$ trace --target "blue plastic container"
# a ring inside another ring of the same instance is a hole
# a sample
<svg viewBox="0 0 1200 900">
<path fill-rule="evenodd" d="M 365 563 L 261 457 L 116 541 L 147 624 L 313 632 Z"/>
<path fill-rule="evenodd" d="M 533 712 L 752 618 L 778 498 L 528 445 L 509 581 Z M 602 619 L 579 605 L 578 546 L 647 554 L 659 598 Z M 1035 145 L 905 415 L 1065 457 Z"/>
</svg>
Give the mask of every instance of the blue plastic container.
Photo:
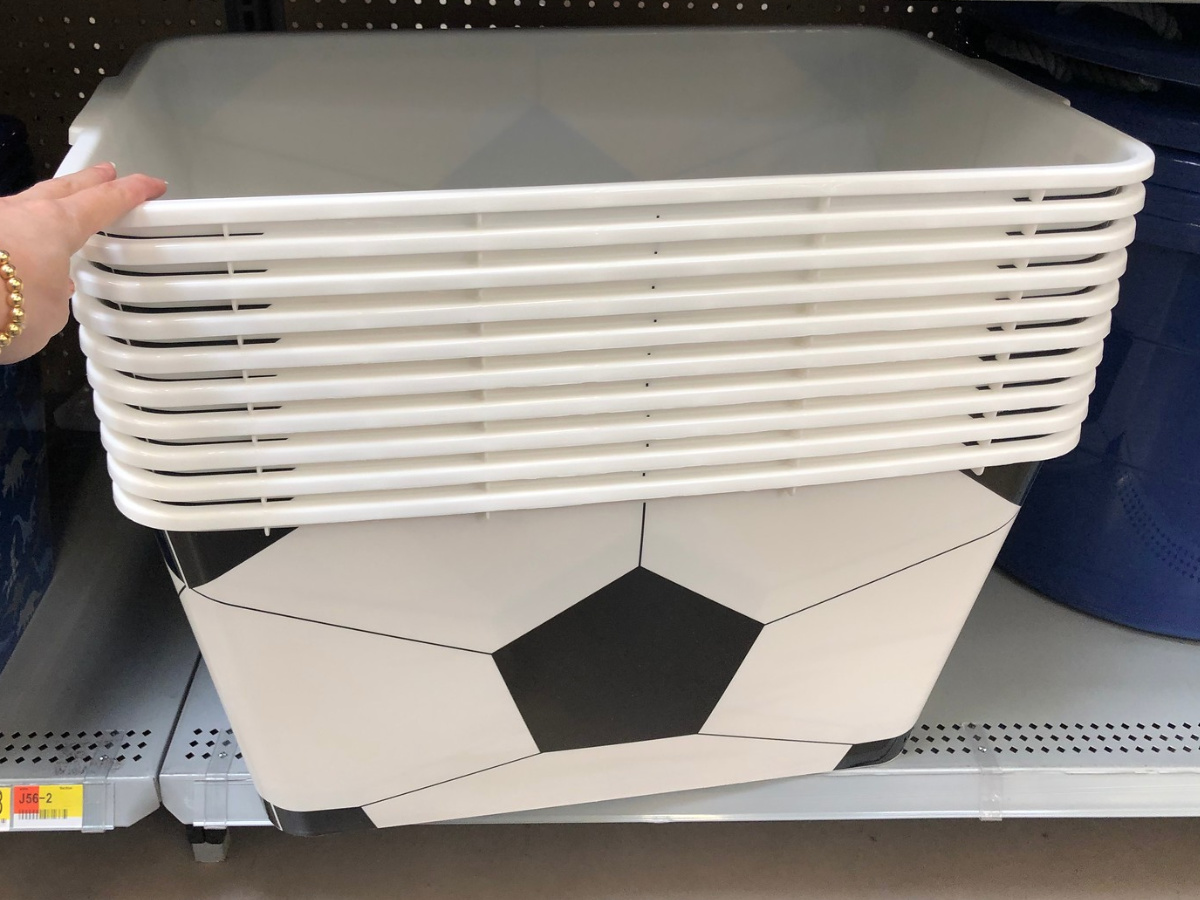
<svg viewBox="0 0 1200 900">
<path fill-rule="evenodd" d="M 1152 203 L 1141 217 L 1108 341 L 1078 450 L 1043 465 L 998 561 L 1001 566 L 1028 585 L 1066 604 L 1136 628 L 1200 640 L 1200 403 L 1196 399 L 1200 389 L 1200 225 L 1156 216 Z M 1182 205 L 1190 198 L 1172 198 Z"/>
<path fill-rule="evenodd" d="M 48 586 L 53 572 L 53 547 L 48 508 L 45 424 L 38 362 L 32 361 L 0 367 L 0 670 L 5 665 Z M 33 182 L 33 168 L 24 127 L 12 117 L 0 116 L 0 195 L 17 192 Z"/>
<path fill-rule="evenodd" d="M 1137 218 L 1137 240 L 1130 246 L 1128 268 L 1121 282 L 1120 299 L 1114 311 L 1114 328 L 1140 338 L 1176 348 L 1200 352 L 1200 224 L 1172 221 L 1144 212 Z"/>
<path fill-rule="evenodd" d="M 1200 191 L 1200 154 L 1159 145 L 1153 147 L 1156 157 L 1154 174 L 1151 180 L 1152 185 L 1169 187 L 1189 191 Z"/>
<path fill-rule="evenodd" d="M 1181 33 L 1173 40 L 1164 39 L 1144 21 L 1103 4 L 1001 3 L 978 3 L 970 12 L 972 17 L 999 31 L 1014 37 L 1032 40 L 1045 49 L 1068 58 L 1178 84 L 1200 87 L 1200 13 L 1182 4 L 1169 11 L 1178 22 Z"/>
<path fill-rule="evenodd" d="M 1195 398 L 1200 387 L 1200 352 L 1176 349 L 1132 336 L 1116 328 L 1107 340 L 1080 447 L 1092 454 L 1110 456 L 1122 464 L 1170 478 L 1200 483 L 1200 402 L 1182 402 L 1182 398 Z M 1200 527 L 1195 532 L 1200 549 Z M 1200 525 L 1200 509 L 1196 521 Z"/>
<path fill-rule="evenodd" d="M 0 367 L 0 670 L 5 665 L 49 584 L 53 571 L 52 535 L 49 527 L 45 430 L 39 372 L 36 360 Z"/>
<path fill-rule="evenodd" d="M 1044 464 L 1001 553 L 999 564 L 1019 579 L 1056 600 L 1104 618 L 1144 630 L 1200 640 L 1200 483 L 1169 477 L 1121 463 L 1113 455 L 1098 455 L 1079 449 L 1065 457 Z"/>
<path fill-rule="evenodd" d="M 1200 640 L 1200 364 L 1200 9 L 1170 7 L 1183 33 L 1178 40 L 1163 40 L 1148 24 L 1116 9 L 1034 4 L 986 4 L 971 13 L 994 30 L 1069 58 L 1162 80 L 1160 91 L 1130 93 L 1077 80 L 1062 84 L 1031 64 L 1002 59 L 996 61 L 1066 97 L 1073 106 L 1154 146 L 1157 158 L 1129 261 L 1079 447 L 1071 454 L 1043 465 L 999 558 L 999 564 L 1027 584 L 1066 604 L 1133 627 Z"/>
</svg>

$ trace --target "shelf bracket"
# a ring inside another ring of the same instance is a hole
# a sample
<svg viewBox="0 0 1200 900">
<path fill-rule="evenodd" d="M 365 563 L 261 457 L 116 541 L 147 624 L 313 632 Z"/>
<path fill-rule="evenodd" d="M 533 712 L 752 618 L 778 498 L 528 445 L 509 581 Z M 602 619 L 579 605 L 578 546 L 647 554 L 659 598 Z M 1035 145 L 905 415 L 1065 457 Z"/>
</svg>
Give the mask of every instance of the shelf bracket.
<svg viewBox="0 0 1200 900">
<path fill-rule="evenodd" d="M 1003 817 L 1003 776 L 998 763 L 998 755 L 973 725 L 964 726 L 972 733 L 974 744 L 971 754 L 978 766 L 978 790 L 979 820 L 984 821 L 1001 821 Z"/>
<path fill-rule="evenodd" d="M 82 832 L 93 833 L 111 830 L 115 825 L 116 802 L 115 785 L 110 777 L 115 761 L 115 754 L 120 752 L 115 746 L 113 741 L 106 741 L 104 746 L 98 749 L 92 760 L 87 763 L 83 776 L 83 811 Z"/>
</svg>

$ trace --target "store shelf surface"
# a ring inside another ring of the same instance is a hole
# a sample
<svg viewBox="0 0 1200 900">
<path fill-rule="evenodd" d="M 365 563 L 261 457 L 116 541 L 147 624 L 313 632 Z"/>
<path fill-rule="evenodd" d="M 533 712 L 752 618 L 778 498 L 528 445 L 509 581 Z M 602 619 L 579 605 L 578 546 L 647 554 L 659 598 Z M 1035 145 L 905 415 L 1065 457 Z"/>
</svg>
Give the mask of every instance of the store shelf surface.
<svg viewBox="0 0 1200 900">
<path fill-rule="evenodd" d="M 884 766 L 807 777 L 526 812 L 471 820 L 475 822 L 558 822 L 840 819 L 961 817 L 965 818 L 1200 815 L 1200 645 L 1147 635 L 1101 621 L 1050 602 L 999 574 L 992 574 L 902 755 Z M 240 757 L 214 764 L 188 744 L 202 732 L 233 741 L 232 733 L 202 667 L 191 690 L 183 716 L 196 718 L 190 735 L 181 725 L 163 771 L 163 803 L 185 822 L 220 827 L 229 824 L 269 824 Z M 204 817 L 225 803 L 227 821 Z"/>
<path fill-rule="evenodd" d="M 150 532 L 131 524 L 116 512 L 102 458 L 97 455 L 70 507 L 53 582 L 0 678 L 0 787 L 38 787 L 44 799 L 48 788 L 80 785 L 82 810 L 58 809 L 61 817 L 0 814 L 0 830 L 71 829 L 95 831 L 130 825 L 159 808 L 157 776 L 173 728 L 199 654 Z"/>
<path fill-rule="evenodd" d="M 217 829 L 245 825 L 270 825 L 264 806 L 256 791 L 214 687 L 206 665 L 201 661 L 181 713 L 174 737 L 164 760 L 160 776 L 160 788 L 163 805 L 184 824 Z"/>
</svg>

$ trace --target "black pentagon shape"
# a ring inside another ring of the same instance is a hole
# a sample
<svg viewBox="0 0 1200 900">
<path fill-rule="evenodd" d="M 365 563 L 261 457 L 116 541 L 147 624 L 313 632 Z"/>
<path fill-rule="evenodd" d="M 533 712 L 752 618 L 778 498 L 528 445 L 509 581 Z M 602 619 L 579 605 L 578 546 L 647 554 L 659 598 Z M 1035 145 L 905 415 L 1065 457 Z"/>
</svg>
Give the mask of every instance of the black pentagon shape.
<svg viewBox="0 0 1200 900">
<path fill-rule="evenodd" d="M 169 568 L 190 587 L 195 588 L 212 581 L 250 559 L 293 531 L 293 528 L 272 528 L 269 533 L 261 529 L 198 533 L 184 532 L 161 532 L 159 540 Z"/>
<path fill-rule="evenodd" d="M 1040 462 L 1021 463 L 987 467 L 980 475 L 970 470 L 963 471 L 966 475 L 989 489 L 993 492 L 1015 504 L 1021 506 L 1041 466 Z"/>
<path fill-rule="evenodd" d="M 639 566 L 494 653 L 497 665 L 536 744 L 543 753 L 695 734 L 701 730 L 764 625 Z"/>
</svg>

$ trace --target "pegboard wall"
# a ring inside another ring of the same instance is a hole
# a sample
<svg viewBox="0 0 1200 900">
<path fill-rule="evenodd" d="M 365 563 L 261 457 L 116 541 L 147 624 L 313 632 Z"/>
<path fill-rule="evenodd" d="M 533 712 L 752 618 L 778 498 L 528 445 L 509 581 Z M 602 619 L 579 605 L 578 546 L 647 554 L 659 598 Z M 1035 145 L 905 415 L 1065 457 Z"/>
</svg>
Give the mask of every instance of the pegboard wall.
<svg viewBox="0 0 1200 900">
<path fill-rule="evenodd" d="M 281 14 L 285 30 L 531 27 L 566 27 L 745 26 L 830 24 L 858 24 L 895 27 L 924 33 L 929 37 L 951 42 L 955 33 L 953 22 L 962 5 L 926 2 L 832 2 L 825 0 L 618 0 L 285 0 Z"/>
<path fill-rule="evenodd" d="M 677 25 L 731 26 L 857 24 L 891 27 L 921 33 L 950 46 L 959 46 L 961 3 L 834 0 L 56 0 L 52 3 L 25 3 L 7 0 L 0 15 L 7 46 L 0 56 L 0 111 L 20 117 L 29 128 L 40 171 L 49 175 L 67 150 L 67 128 L 103 77 L 118 73 L 132 54 L 145 44 L 173 37 L 247 30 L 297 31 L 517 27 L 648 27 Z"/>
<path fill-rule="evenodd" d="M 0 5 L 0 32 L 7 38 L 0 59 L 0 112 L 15 115 L 26 123 L 39 172 L 50 176 L 66 152 L 68 127 L 103 77 L 118 73 L 134 52 L 147 43 L 181 36 L 243 31 L 388 30 L 511 27 L 623 27 L 857 24 L 890 27 L 916 32 L 960 50 L 962 3 L 890 0 L 54 0 L 50 2 L 3 1 Z M 83 360 L 72 328 L 67 330 L 42 357 L 47 391 L 53 399 L 68 395 L 84 385 Z"/>
<path fill-rule="evenodd" d="M 104 76 L 117 74 L 134 52 L 144 44 L 182 35 L 223 33 L 227 29 L 226 0 L 58 0 L 33 3 L 9 0 L 0 4 L 0 28 L 6 39 L 0 58 L 0 112 L 15 115 L 26 123 L 39 170 L 49 176 L 67 151 L 67 128 Z"/>
</svg>

